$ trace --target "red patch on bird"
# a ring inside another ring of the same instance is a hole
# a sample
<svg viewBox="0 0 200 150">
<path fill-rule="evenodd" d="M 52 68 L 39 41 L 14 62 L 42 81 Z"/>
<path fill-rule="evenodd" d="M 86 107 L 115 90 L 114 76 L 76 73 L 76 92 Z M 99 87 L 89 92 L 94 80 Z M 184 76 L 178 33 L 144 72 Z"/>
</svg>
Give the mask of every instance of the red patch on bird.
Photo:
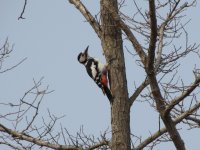
<svg viewBox="0 0 200 150">
<path fill-rule="evenodd" d="M 107 77 L 104 73 L 103 75 L 102 73 L 101 80 L 102 85 L 107 86 L 108 82 Z"/>
</svg>

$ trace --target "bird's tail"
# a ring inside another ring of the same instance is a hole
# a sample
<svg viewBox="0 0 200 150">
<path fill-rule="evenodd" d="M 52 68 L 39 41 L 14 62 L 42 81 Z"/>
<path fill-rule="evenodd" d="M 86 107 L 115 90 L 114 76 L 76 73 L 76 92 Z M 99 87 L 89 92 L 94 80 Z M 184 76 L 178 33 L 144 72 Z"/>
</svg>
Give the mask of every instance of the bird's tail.
<svg viewBox="0 0 200 150">
<path fill-rule="evenodd" d="M 104 88 L 103 93 L 104 91 L 106 95 L 110 102 L 111 104 L 113 100 L 113 98 L 112 94 L 110 90 L 107 86 L 106 86 L 104 86 Z"/>
</svg>

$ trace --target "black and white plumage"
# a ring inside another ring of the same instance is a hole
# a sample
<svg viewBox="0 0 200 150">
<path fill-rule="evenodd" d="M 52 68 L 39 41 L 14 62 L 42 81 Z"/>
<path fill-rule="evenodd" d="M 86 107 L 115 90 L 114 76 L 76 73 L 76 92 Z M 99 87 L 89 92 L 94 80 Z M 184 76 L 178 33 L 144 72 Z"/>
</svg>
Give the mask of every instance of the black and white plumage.
<svg viewBox="0 0 200 150">
<path fill-rule="evenodd" d="M 106 95 L 110 101 L 110 103 L 112 99 L 112 95 L 109 88 L 108 87 L 107 70 L 107 65 L 106 65 L 102 63 L 96 59 L 88 55 L 88 51 L 89 45 L 85 50 L 85 51 L 80 53 L 78 56 L 78 61 L 85 66 L 86 70 L 88 74 L 102 90 L 105 95 L 106 93 Z"/>
</svg>

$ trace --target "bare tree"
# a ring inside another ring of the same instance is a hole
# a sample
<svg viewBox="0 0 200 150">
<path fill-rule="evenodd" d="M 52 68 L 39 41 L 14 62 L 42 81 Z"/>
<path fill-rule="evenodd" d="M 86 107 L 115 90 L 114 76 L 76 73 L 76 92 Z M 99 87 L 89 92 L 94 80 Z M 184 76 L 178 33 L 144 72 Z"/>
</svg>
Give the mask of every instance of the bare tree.
<svg viewBox="0 0 200 150">
<path fill-rule="evenodd" d="M 124 7 L 126 0 L 119 1 L 115 0 L 100 0 L 100 13 L 94 17 L 86 7 L 80 0 L 68 0 L 77 8 L 94 30 L 101 42 L 102 48 L 107 62 L 109 62 L 109 69 L 111 84 L 111 89 L 114 98 L 111 104 L 111 139 L 106 138 L 107 130 L 100 138 L 96 139 L 92 136 L 87 136 L 84 132 L 82 127 L 76 136 L 71 135 L 66 128 L 60 127 L 60 132 L 53 133 L 53 128 L 56 122 L 61 117 L 56 117 L 49 112 L 50 122 L 43 121 L 43 126 L 34 125 L 34 121 L 38 115 L 39 106 L 42 99 L 45 94 L 52 93 L 48 90 L 48 86 L 40 91 L 41 79 L 37 83 L 34 79 L 34 85 L 31 89 L 27 91 L 18 104 L 2 104 L 10 107 L 18 107 L 17 111 L 13 111 L 1 116 L 1 118 L 12 122 L 13 129 L 8 128 L 4 125 L 0 123 L 1 138 L 0 143 L 11 147 L 14 149 L 31 149 L 35 147 L 46 148 L 71 150 L 88 149 L 86 150 L 99 149 L 126 150 L 140 150 L 146 147 L 152 149 L 157 145 L 164 141 L 172 141 L 177 150 L 186 150 L 184 142 L 177 128 L 177 124 L 182 123 L 188 125 L 190 129 L 196 128 L 200 128 L 199 108 L 200 106 L 198 89 L 200 81 L 200 73 L 197 67 L 193 66 L 194 81 L 188 85 L 179 77 L 178 72 L 179 67 L 182 67 L 181 63 L 190 53 L 199 56 L 198 45 L 195 43 L 190 44 L 188 33 L 185 28 L 189 21 L 183 20 L 185 16 L 184 13 L 187 9 L 196 5 L 196 1 L 167 0 L 163 1 L 156 0 L 147 0 L 147 5 L 142 7 L 134 0 L 135 10 L 135 14 L 124 14 L 119 8 Z M 148 137 L 142 138 L 130 132 L 130 110 L 134 103 L 138 99 L 149 103 L 152 108 L 158 112 L 165 127 L 159 129 Z M 128 50 L 134 57 L 139 67 L 143 69 L 145 73 L 144 79 L 139 86 L 138 84 L 135 90 L 131 96 L 128 95 L 126 72 L 124 53 L 125 44 L 128 40 L 132 45 L 132 51 Z M 23 129 L 19 129 L 18 127 L 22 119 L 26 119 L 27 123 Z M 34 95 L 32 102 L 26 101 L 26 97 L 30 94 Z M 180 39 L 185 39 L 185 45 L 180 46 L 177 42 Z M 31 118 L 26 117 L 31 109 L 34 113 Z M 24 13 L 26 3 L 22 13 Z M 143 40 L 141 43 L 139 39 Z"/>
</svg>

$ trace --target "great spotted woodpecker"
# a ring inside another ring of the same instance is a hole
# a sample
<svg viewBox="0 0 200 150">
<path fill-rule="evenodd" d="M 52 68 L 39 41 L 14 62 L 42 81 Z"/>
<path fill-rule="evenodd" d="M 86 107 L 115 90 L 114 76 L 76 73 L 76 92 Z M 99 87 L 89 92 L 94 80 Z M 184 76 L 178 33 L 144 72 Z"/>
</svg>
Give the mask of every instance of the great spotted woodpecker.
<svg viewBox="0 0 200 150">
<path fill-rule="evenodd" d="M 107 65 L 101 63 L 101 62 L 94 58 L 89 56 L 88 51 L 89 46 L 88 45 L 84 52 L 79 53 L 78 57 L 78 61 L 86 67 L 86 70 L 88 74 L 102 90 L 104 95 L 105 93 L 111 103 L 112 101 L 112 95 L 110 89 L 108 87 L 108 80 L 107 76 L 108 72 L 107 69 Z"/>
</svg>

